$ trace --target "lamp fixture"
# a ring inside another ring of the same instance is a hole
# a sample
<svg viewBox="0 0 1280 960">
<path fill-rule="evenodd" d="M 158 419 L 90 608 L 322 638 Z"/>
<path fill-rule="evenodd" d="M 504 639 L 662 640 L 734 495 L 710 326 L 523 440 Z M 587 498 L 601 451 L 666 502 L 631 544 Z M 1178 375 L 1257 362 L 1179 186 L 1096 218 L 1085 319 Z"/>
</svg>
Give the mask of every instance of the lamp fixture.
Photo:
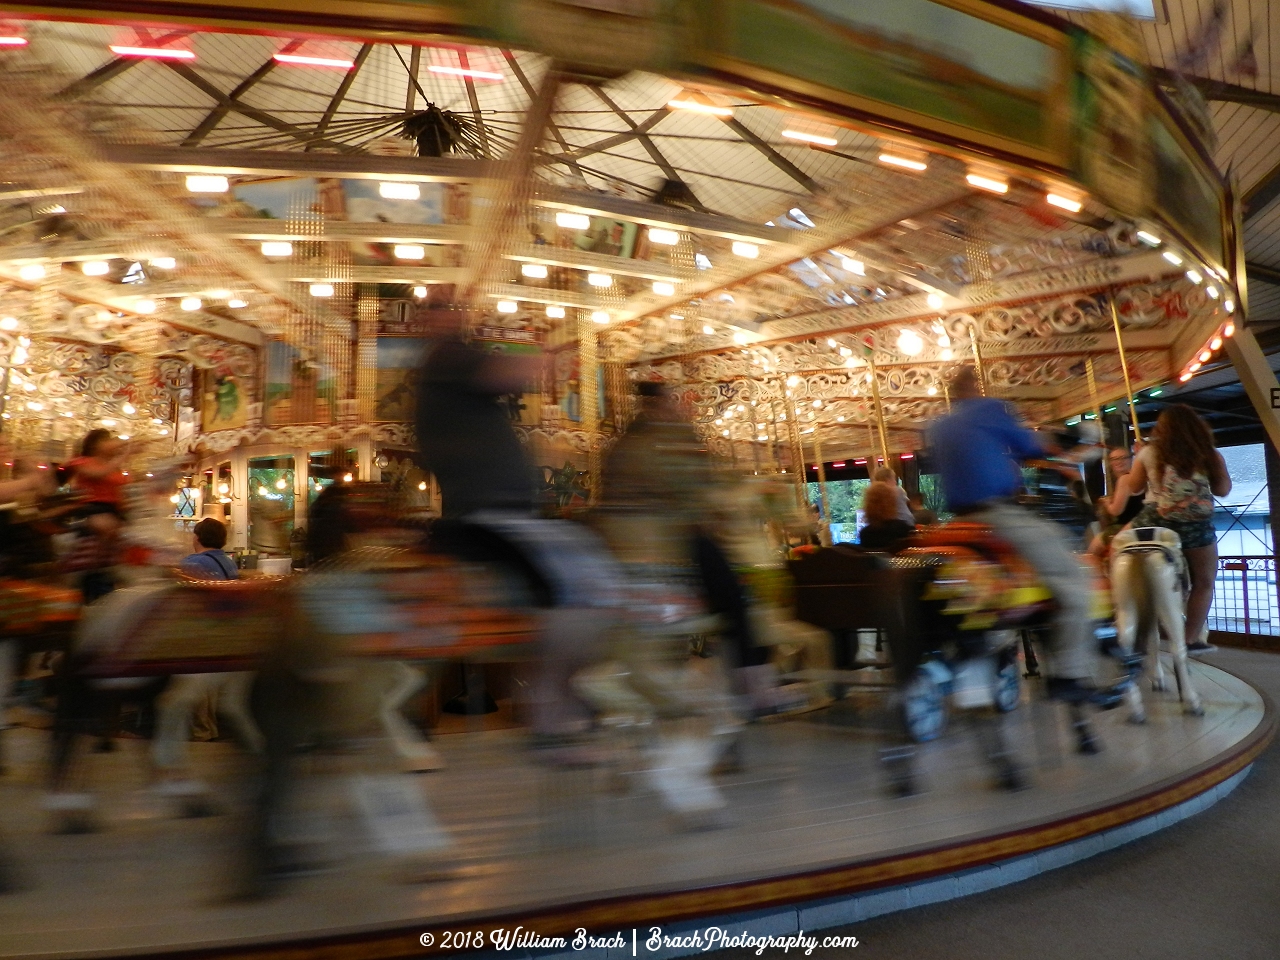
<svg viewBox="0 0 1280 960">
<path fill-rule="evenodd" d="M 196 297 L 185 297 L 180 302 L 181 309 L 188 312 L 192 312 L 201 309 L 202 305 L 202 301 Z"/>
<path fill-rule="evenodd" d="M 903 329 L 900 334 L 897 341 L 898 349 L 904 354 L 908 356 L 917 356 L 923 349 L 924 343 L 921 337 L 913 331 L 909 329 Z"/>
<path fill-rule="evenodd" d="M 218 175 L 207 175 L 194 174 L 185 176 L 186 189 L 192 193 L 226 193 L 229 188 L 229 181 L 226 176 Z"/>
<path fill-rule="evenodd" d="M 675 287 L 673 283 L 662 281 L 654 281 L 652 284 L 652 289 L 655 294 L 662 296 L 672 296 L 675 292 Z"/>
<path fill-rule="evenodd" d="M 46 275 L 46 268 L 41 264 L 26 264 L 19 268 L 19 278 L 25 281 L 33 281 L 43 279 Z"/>
<path fill-rule="evenodd" d="M 341 58 L 310 56 L 293 53 L 280 52 L 273 55 L 273 61 L 286 65 L 309 66 L 347 70 L 354 69 L 354 61 L 349 59 Z"/>
<path fill-rule="evenodd" d="M 314 297 L 323 298 L 332 297 L 335 291 L 333 285 L 329 283 L 312 283 L 309 287 L 310 294 Z"/>
<path fill-rule="evenodd" d="M 87 276 L 104 276 L 110 272 L 110 265 L 105 261 L 85 261 L 81 267 L 82 273 Z"/>
<path fill-rule="evenodd" d="M 546 307 L 545 313 L 548 318 L 557 319 L 564 319 L 566 312 L 564 306 L 550 305 Z"/>
<path fill-rule="evenodd" d="M 598 324 L 608 324 L 611 318 L 607 310 L 597 310 L 592 313 L 591 316 L 592 321 Z"/>
<path fill-rule="evenodd" d="M 176 268 L 176 260 L 172 257 L 160 257 L 149 260 L 150 265 L 159 269 L 170 270 Z"/>
<path fill-rule="evenodd" d="M 731 251 L 736 255 L 748 259 L 754 259 L 758 257 L 759 253 L 759 246 L 753 243 L 742 241 L 733 241 Z"/>
<path fill-rule="evenodd" d="M 880 163 L 921 173 L 927 169 L 928 163 L 922 158 L 917 158 L 886 150 L 880 153 L 877 158 Z"/>
<path fill-rule="evenodd" d="M 998 179 L 978 173 L 968 173 L 965 180 L 972 186 L 980 189 L 999 194 L 1006 194 L 1010 188 L 1007 181 Z"/>
<path fill-rule="evenodd" d="M 240 309 L 247 306 L 247 301 L 237 298 L 233 298 L 227 301 L 227 306 L 232 309 Z"/>
<path fill-rule="evenodd" d="M 595 287 L 604 288 L 612 286 L 613 282 L 612 276 L 608 274 L 598 273 L 590 273 L 587 278 L 590 285 Z"/>
<path fill-rule="evenodd" d="M 1050 192 L 1046 194 L 1046 202 L 1051 205 L 1055 206 L 1073 213 L 1078 213 L 1082 210 L 1083 204 L 1080 200 L 1057 193 Z"/>
<path fill-rule="evenodd" d="M 518 302 L 511 300 L 501 300 L 497 302 L 497 307 L 498 312 L 506 314 L 513 314 L 517 312 L 518 308 Z"/>
<path fill-rule="evenodd" d="M 292 242 L 286 241 L 263 241 L 260 248 L 263 255 L 269 257 L 288 257 L 292 255 L 293 251 L 293 246 Z"/>
<path fill-rule="evenodd" d="M 392 182 L 379 182 L 379 195 L 385 199 L 406 200 L 418 200 L 420 196 L 420 185 L 412 182 Z"/>
<path fill-rule="evenodd" d="M 818 146 L 834 147 L 838 145 L 838 138 L 792 129 L 784 129 L 781 134 L 785 138 Z"/>
<path fill-rule="evenodd" d="M 567 229 L 584 230 L 589 229 L 590 225 L 590 217 L 585 214 L 560 211 L 555 214 L 555 222 L 558 227 Z"/>
<path fill-rule="evenodd" d="M 521 265 L 521 274 L 525 277 L 536 279 L 545 279 L 548 275 L 548 268 L 545 264 L 525 263 Z"/>
<path fill-rule="evenodd" d="M 1162 253 L 1162 255 L 1167 261 L 1175 266 L 1180 266 L 1183 262 L 1182 258 L 1177 254 L 1172 251 L 1167 250 Z"/>
<path fill-rule="evenodd" d="M 648 239 L 651 243 L 670 246 L 679 244 L 680 235 L 677 231 L 663 228 L 650 227 L 647 232 Z"/>
<path fill-rule="evenodd" d="M 425 256 L 425 247 L 421 245 L 411 244 L 396 244 L 393 248 L 394 255 L 397 259 L 406 260 L 422 260 Z"/>
<path fill-rule="evenodd" d="M 428 68 L 428 72 L 449 76 L 455 76 L 475 80 L 481 80 L 493 82 L 503 82 L 504 76 L 500 72 L 432 64 Z"/>
<path fill-rule="evenodd" d="M 413 288 L 413 294 L 416 298 L 421 299 L 427 295 L 427 287 L 420 285 Z"/>
<path fill-rule="evenodd" d="M 680 110 L 727 119 L 733 116 L 733 109 L 715 104 L 707 95 L 697 91 L 685 90 L 667 102 L 667 108 L 675 110 Z"/>
<path fill-rule="evenodd" d="M 197 59 L 195 53 L 189 49 L 174 47 L 155 47 L 132 45 L 119 45 L 113 44 L 108 47 L 112 53 L 122 57 L 145 58 L 151 58 L 167 60 L 182 60 L 189 61 Z"/>
<path fill-rule="evenodd" d="M 1136 236 L 1139 240 L 1148 245 L 1154 247 L 1160 246 L 1162 242 L 1161 238 L 1145 230 L 1140 230 L 1136 231 Z"/>
</svg>

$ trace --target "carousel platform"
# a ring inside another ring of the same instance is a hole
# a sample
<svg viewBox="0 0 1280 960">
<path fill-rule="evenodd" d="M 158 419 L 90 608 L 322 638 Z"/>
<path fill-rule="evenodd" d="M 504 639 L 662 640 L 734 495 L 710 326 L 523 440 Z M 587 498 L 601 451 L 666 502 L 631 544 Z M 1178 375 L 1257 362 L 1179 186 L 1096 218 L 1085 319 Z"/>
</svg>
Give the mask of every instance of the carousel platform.
<svg viewBox="0 0 1280 960">
<path fill-rule="evenodd" d="M 175 820 L 147 787 L 142 741 L 123 741 L 122 751 L 85 757 L 81 776 L 100 791 L 102 831 L 86 835 L 49 835 L 38 784 L 44 734 L 30 728 L 11 731 L 12 770 L 0 780 L 4 847 L 19 866 L 26 888 L 0 898 L 0 957 L 179 956 L 260 958 L 415 957 L 449 948 L 449 931 L 514 930 L 571 940 L 578 926 L 606 936 L 621 930 L 624 946 L 587 952 L 629 956 L 635 927 L 641 956 L 651 925 L 677 935 L 716 925 L 755 935 L 807 932 L 998 887 L 1108 850 L 1201 812 L 1236 787 L 1275 732 L 1276 712 L 1265 696 L 1224 670 L 1197 662 L 1193 672 L 1207 709 L 1205 718 L 1184 717 L 1172 695 L 1148 695 L 1150 719 L 1145 726 L 1129 725 L 1123 709 L 1095 718 L 1106 748 L 1098 757 L 1076 755 L 1063 712 L 1041 701 L 1029 702 L 1010 716 L 1012 739 L 1034 785 L 1018 794 L 994 790 L 975 741 L 962 723 L 921 751 L 923 794 L 906 800 L 888 800 L 878 765 L 872 694 L 855 695 L 827 710 L 753 726 L 746 737 L 744 770 L 721 778 L 730 821 L 721 830 L 675 832 L 640 776 L 595 769 L 553 770 L 532 764 L 516 729 L 474 730 L 436 738 L 450 766 L 428 775 L 393 774 L 375 751 L 312 758 L 292 828 L 319 853 L 312 870 L 291 880 L 266 902 L 230 903 L 224 897 L 231 839 L 238 827 L 240 757 L 225 743 L 192 745 L 201 770 L 216 786 L 224 814 L 198 820 Z M 436 823 L 439 853 L 410 865 L 382 855 L 348 788 L 354 779 L 400 777 L 425 796 Z M 554 948 L 504 950 L 503 957 L 556 954 Z M 666 957 L 700 951 L 695 946 L 661 951 Z"/>
</svg>

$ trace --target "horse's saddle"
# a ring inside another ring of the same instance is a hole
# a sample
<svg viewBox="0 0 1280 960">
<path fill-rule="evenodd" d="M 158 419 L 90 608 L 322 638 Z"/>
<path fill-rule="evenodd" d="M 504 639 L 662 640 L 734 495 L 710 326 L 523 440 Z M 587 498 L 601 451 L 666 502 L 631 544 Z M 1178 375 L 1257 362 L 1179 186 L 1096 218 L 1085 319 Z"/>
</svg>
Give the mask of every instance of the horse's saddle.
<svg viewBox="0 0 1280 960">
<path fill-rule="evenodd" d="M 1114 537 L 1111 544 L 1112 557 L 1122 554 L 1159 554 L 1176 569 L 1184 592 L 1188 585 L 1188 574 L 1179 536 L 1172 530 L 1160 527 L 1139 527 L 1123 531 Z"/>
</svg>

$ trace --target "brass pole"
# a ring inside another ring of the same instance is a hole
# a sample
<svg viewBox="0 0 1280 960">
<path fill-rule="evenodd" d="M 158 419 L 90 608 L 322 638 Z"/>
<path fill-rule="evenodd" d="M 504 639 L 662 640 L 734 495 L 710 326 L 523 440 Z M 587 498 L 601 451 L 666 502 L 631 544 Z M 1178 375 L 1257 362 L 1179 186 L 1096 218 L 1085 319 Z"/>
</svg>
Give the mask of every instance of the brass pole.
<svg viewBox="0 0 1280 960">
<path fill-rule="evenodd" d="M 943 378 L 942 383 L 946 408 L 948 415 L 951 411 L 951 402 L 949 394 L 949 389 L 946 378 Z"/>
<path fill-rule="evenodd" d="M 1088 384 L 1095 416 L 1102 436 L 1104 449 L 1105 451 L 1105 429 L 1102 418 L 1102 413 L 1097 393 L 1093 359 L 1090 355 L 1086 361 L 1086 369 Z M 1109 462 L 1104 465 L 1104 495 L 1109 494 L 1111 485 L 1110 466 Z"/>
<path fill-rule="evenodd" d="M 971 340 L 975 362 L 975 371 L 977 376 L 980 393 L 982 396 L 986 396 L 986 392 L 985 377 L 983 368 L 983 364 L 976 325 L 971 323 L 970 328 Z"/>
<path fill-rule="evenodd" d="M 1117 347 L 1122 369 L 1135 438 L 1139 443 L 1144 442 L 1140 430 L 1134 397 L 1124 349 L 1120 323 L 1113 294 L 1108 293 L 1107 297 L 1113 322 L 1114 329 L 1117 340 Z"/>
<path fill-rule="evenodd" d="M 882 404 L 879 392 L 875 366 L 873 357 L 868 357 L 868 364 L 870 371 L 871 383 L 881 447 L 881 451 L 886 468 L 889 462 L 889 455 L 887 443 L 887 437 Z"/>
</svg>

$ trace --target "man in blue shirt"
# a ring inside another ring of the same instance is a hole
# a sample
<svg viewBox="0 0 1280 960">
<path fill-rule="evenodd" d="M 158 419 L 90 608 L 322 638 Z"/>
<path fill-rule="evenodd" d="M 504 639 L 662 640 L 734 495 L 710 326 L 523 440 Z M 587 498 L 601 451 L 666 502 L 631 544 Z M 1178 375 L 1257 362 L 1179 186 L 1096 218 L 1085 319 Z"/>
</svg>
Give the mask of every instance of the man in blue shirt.
<svg viewBox="0 0 1280 960">
<path fill-rule="evenodd" d="M 929 431 L 929 449 L 940 474 L 943 492 L 951 510 L 971 521 L 987 524 L 1023 556 L 1053 593 L 1057 604 L 1048 669 L 1049 695 L 1070 700 L 1082 699 L 1090 693 L 1093 661 L 1090 625 L 1091 588 L 1088 575 L 1070 548 L 1064 529 L 1016 504 L 1013 498 L 1022 488 L 1020 461 L 1044 455 L 1046 448 L 1037 435 L 1017 421 L 1003 401 L 982 396 L 973 367 L 963 367 L 951 380 L 952 412 L 935 423 Z"/>
<path fill-rule="evenodd" d="M 226 525 L 215 519 L 207 517 L 195 524 L 192 531 L 196 550 L 181 561 L 180 567 L 183 572 L 201 579 L 220 580 L 239 579 L 235 561 L 223 551 L 227 538 Z"/>
</svg>

